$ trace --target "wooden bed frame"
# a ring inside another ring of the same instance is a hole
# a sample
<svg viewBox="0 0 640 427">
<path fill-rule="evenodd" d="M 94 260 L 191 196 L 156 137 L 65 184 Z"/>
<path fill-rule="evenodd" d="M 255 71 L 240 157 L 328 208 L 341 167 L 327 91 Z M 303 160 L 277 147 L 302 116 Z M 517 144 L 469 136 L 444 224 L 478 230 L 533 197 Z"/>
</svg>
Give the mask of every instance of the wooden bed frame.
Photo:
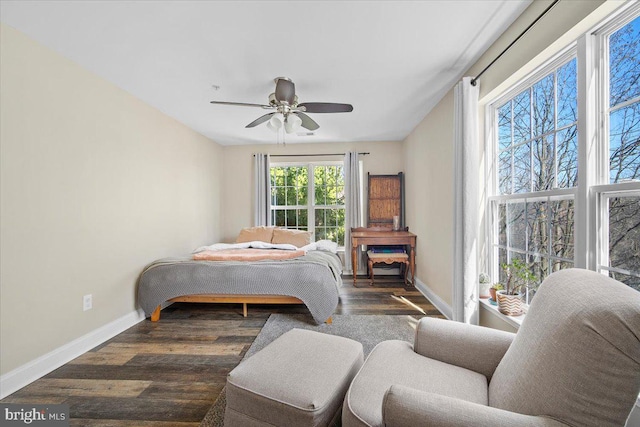
<svg viewBox="0 0 640 427">
<path fill-rule="evenodd" d="M 183 302 L 206 303 L 243 303 L 243 317 L 247 317 L 247 304 L 305 304 L 299 299 L 291 296 L 271 295 L 241 295 L 207 294 L 196 294 L 177 297 L 167 300 L 171 302 Z M 150 321 L 157 322 L 160 318 L 161 307 L 159 304 L 152 314 Z M 325 322 L 328 324 L 332 324 L 332 319 L 330 316 Z"/>
</svg>

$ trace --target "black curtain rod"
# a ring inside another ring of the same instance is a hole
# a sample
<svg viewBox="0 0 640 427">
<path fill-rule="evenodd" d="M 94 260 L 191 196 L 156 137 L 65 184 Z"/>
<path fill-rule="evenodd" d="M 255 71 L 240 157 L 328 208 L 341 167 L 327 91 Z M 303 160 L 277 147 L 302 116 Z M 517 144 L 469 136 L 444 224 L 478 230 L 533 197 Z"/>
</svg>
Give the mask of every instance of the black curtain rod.
<svg viewBox="0 0 640 427">
<path fill-rule="evenodd" d="M 543 17 L 561 0 L 555 0 L 524 30 L 520 34 L 516 39 L 512 42 L 492 61 L 474 78 L 471 81 L 471 85 L 476 86 L 478 79 L 498 60 L 522 37 Z"/>
<path fill-rule="evenodd" d="M 317 153 L 315 154 L 296 154 L 274 155 L 270 155 L 270 157 L 312 157 L 333 156 L 343 156 L 347 153 L 329 153 L 325 154 Z M 359 155 L 366 155 L 371 154 L 368 152 L 360 152 Z"/>
</svg>

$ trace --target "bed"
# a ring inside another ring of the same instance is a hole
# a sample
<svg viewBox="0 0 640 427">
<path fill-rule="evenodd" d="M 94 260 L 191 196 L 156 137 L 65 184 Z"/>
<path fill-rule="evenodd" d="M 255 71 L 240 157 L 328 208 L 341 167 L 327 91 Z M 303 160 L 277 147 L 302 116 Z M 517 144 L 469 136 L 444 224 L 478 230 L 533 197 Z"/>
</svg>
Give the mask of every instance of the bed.
<svg viewBox="0 0 640 427">
<path fill-rule="evenodd" d="M 296 245 L 283 242 L 279 238 L 266 243 L 267 237 L 261 236 L 262 240 L 245 241 L 234 244 L 216 244 L 196 249 L 191 256 L 180 258 L 167 258 L 155 261 L 143 270 L 138 285 L 138 301 L 147 316 L 153 321 L 159 321 L 162 303 L 168 302 L 243 303 L 243 315 L 247 316 L 247 304 L 305 304 L 317 323 L 330 322 L 339 301 L 339 290 L 342 284 L 342 264 L 335 252 L 337 245 L 332 242 L 315 242 L 302 245 L 305 241 L 295 241 Z M 262 252 L 279 251 L 285 259 L 255 259 Z M 240 254 L 244 251 L 251 254 L 247 260 Z M 239 257 L 234 259 L 236 250 Z"/>
</svg>

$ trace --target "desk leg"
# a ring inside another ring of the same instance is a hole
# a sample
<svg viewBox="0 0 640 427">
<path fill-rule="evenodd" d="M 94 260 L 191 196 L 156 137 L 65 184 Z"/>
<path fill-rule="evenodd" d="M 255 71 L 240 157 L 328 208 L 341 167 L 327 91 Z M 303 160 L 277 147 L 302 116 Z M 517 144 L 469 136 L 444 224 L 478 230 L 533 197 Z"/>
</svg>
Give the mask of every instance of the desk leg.
<svg viewBox="0 0 640 427">
<path fill-rule="evenodd" d="M 353 241 L 352 243 L 352 249 L 351 253 L 352 261 L 353 277 L 353 281 L 354 287 L 356 286 L 357 274 L 358 261 L 357 256 L 357 245 L 353 244 Z"/>
<path fill-rule="evenodd" d="M 415 247 L 411 245 L 410 250 L 410 260 L 411 278 L 411 282 L 415 287 Z"/>
</svg>

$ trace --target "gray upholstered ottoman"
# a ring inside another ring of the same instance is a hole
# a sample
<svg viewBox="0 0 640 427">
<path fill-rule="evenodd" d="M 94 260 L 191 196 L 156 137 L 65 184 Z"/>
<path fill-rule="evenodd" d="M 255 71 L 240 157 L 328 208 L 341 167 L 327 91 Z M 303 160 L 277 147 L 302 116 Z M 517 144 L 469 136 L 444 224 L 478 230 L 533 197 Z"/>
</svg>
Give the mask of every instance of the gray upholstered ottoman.
<svg viewBox="0 0 640 427">
<path fill-rule="evenodd" d="M 350 339 L 301 329 L 294 329 L 284 334 L 257 353 L 241 363 L 227 376 L 225 426 L 329 426 L 339 419 L 342 402 L 351 381 L 363 363 L 363 351 L 360 343 Z"/>
</svg>

